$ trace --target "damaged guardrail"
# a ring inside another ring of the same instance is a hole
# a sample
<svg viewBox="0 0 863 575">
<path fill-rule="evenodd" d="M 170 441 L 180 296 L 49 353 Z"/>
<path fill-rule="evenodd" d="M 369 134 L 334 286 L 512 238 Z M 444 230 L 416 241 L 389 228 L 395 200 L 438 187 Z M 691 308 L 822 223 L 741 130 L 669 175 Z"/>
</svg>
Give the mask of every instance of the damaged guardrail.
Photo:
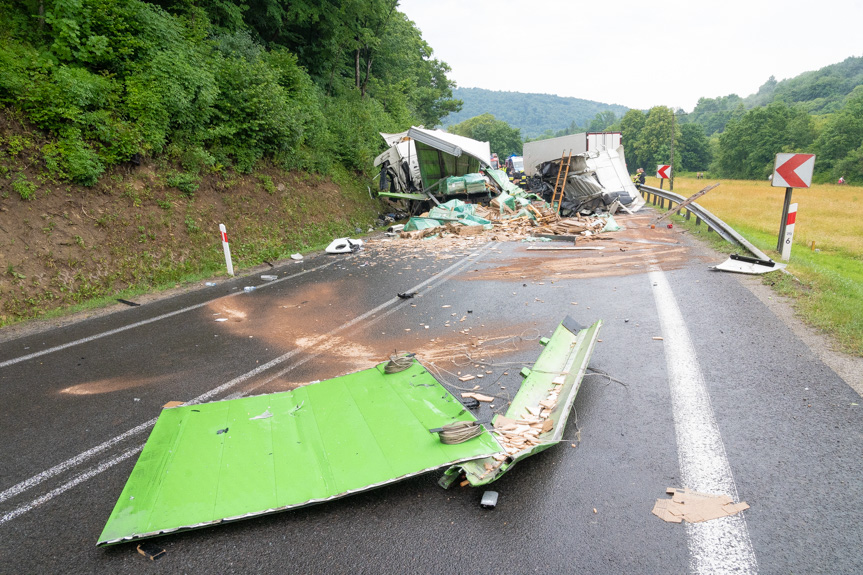
<svg viewBox="0 0 863 575">
<path fill-rule="evenodd" d="M 715 269 L 740 273 L 764 273 L 786 268 L 786 264 L 774 262 L 771 258 L 752 244 L 725 222 L 695 202 L 690 202 L 684 208 L 687 212 L 685 217 L 688 221 L 690 212 L 696 215 L 696 226 L 702 221 L 725 240 L 750 252 L 755 258 L 732 255 L 727 261 L 717 265 Z M 669 210 L 676 204 L 683 203 L 687 198 L 673 192 L 641 184 L 637 186 L 647 201 L 664 208 L 665 200 L 669 201 Z"/>
</svg>

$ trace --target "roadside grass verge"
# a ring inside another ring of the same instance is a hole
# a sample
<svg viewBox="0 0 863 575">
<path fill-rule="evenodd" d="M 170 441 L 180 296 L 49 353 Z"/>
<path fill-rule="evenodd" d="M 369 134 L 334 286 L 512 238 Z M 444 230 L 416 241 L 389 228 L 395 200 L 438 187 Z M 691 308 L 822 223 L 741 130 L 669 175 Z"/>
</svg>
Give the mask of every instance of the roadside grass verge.
<svg viewBox="0 0 863 575">
<path fill-rule="evenodd" d="M 863 357 L 863 188 L 833 185 L 815 185 L 810 189 L 794 190 L 791 202 L 799 204 L 791 256 L 787 270 L 791 275 L 779 272 L 763 275 L 763 280 L 780 294 L 792 298 L 797 315 L 808 324 L 829 336 L 837 350 Z M 772 188 L 767 182 L 735 181 L 722 180 L 720 185 L 696 202 L 730 225 L 753 244 L 776 260 L 780 258 L 776 246 L 785 188 Z M 705 225 L 696 227 L 694 218 L 687 222 L 682 217 L 673 216 L 674 223 L 689 229 L 694 236 L 707 239 L 712 246 L 726 253 L 740 251 L 712 233 L 708 234 Z M 714 181 L 690 178 L 675 178 L 675 193 L 688 197 Z"/>
</svg>

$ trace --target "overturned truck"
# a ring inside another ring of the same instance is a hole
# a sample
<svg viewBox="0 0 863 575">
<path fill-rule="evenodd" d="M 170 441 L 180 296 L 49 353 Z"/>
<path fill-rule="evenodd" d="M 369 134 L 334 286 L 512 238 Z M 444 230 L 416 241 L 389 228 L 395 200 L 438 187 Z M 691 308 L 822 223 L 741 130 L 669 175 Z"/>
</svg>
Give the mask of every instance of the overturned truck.
<svg viewBox="0 0 863 575">
<path fill-rule="evenodd" d="M 618 138 L 598 138 L 598 134 L 581 133 L 524 144 L 525 172 L 529 178 L 528 183 L 532 191 L 551 201 L 556 187 L 564 186 L 559 212 L 564 216 L 603 211 L 616 202 L 631 211 L 638 211 L 646 202 L 630 178 L 626 167 L 623 147 Z"/>
</svg>

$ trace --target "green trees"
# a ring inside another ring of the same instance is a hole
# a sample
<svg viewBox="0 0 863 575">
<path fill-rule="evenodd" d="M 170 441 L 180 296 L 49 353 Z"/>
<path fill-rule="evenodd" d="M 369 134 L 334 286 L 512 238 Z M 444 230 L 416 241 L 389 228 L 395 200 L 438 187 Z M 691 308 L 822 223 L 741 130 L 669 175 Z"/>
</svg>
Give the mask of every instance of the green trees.
<svg viewBox="0 0 863 575">
<path fill-rule="evenodd" d="M 496 153 L 502 158 L 513 154 L 522 155 L 522 142 L 519 129 L 510 127 L 507 123 L 496 119 L 492 114 L 483 114 L 449 127 L 448 132 L 468 137 L 480 141 L 489 141 L 491 153 Z"/>
<path fill-rule="evenodd" d="M 814 146 L 817 156 L 816 167 L 820 173 L 834 181 L 841 177 L 852 183 L 863 183 L 863 86 L 858 86 L 847 98 L 842 108 L 828 118 L 826 125 L 816 141 Z"/>
<path fill-rule="evenodd" d="M 765 179 L 772 171 L 775 154 L 781 152 L 804 152 L 811 146 L 815 138 L 815 132 L 812 119 L 807 113 L 797 108 L 790 107 L 783 103 L 773 103 L 765 107 L 751 110 L 738 119 L 729 122 L 725 130 L 719 137 L 719 150 L 715 163 L 715 167 L 720 177 L 747 179 Z"/>
<path fill-rule="evenodd" d="M 367 170 L 381 145 L 377 131 L 400 131 L 412 124 L 437 125 L 447 113 L 458 109 L 461 102 L 452 98 L 453 83 L 447 78 L 448 66 L 432 57 L 432 51 L 414 24 L 396 9 L 396 0 L 301 1 L 251 0 L 247 3 L 212 0 L 191 3 L 184 0 L 0 0 L 0 104 L 20 108 L 31 122 L 56 137 L 43 151 L 46 164 L 57 176 L 92 186 L 107 166 L 127 161 L 134 155 L 169 155 L 189 171 L 230 166 L 245 172 L 266 156 L 289 168 L 325 170 L 336 160 L 355 170 Z"/>
</svg>

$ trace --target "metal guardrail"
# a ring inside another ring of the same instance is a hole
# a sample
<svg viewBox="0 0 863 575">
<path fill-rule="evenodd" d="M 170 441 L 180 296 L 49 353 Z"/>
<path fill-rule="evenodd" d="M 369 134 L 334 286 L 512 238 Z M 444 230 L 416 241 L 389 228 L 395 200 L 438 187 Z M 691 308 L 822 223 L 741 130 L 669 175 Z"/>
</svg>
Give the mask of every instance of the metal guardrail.
<svg viewBox="0 0 863 575">
<path fill-rule="evenodd" d="M 760 260 L 773 260 L 738 233 L 730 226 L 707 210 L 696 203 L 692 202 L 682 209 L 686 211 L 684 217 L 689 221 L 690 213 L 696 215 L 696 225 L 703 221 L 708 227 L 730 243 L 735 244 L 747 250 Z M 647 201 L 662 208 L 664 207 L 667 200 L 669 210 L 676 204 L 682 203 L 686 198 L 673 192 L 644 185 L 637 185 L 637 187 L 645 197 Z"/>
</svg>

